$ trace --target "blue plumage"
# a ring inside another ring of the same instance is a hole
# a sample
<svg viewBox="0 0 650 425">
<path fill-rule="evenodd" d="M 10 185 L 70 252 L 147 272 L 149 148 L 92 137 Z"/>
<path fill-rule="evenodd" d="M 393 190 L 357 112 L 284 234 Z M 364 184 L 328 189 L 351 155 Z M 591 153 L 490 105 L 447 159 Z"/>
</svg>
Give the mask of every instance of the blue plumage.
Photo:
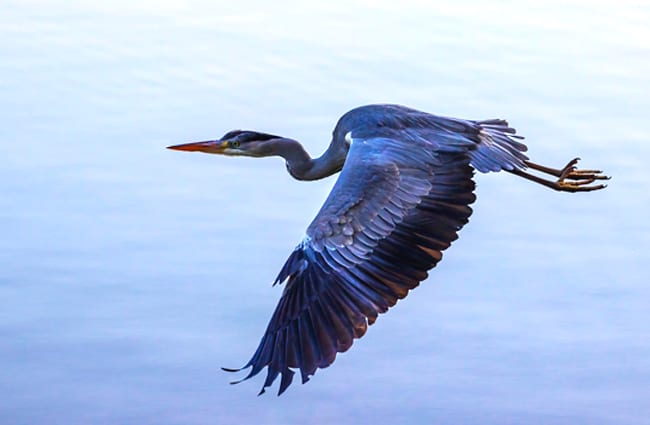
<svg viewBox="0 0 650 425">
<path fill-rule="evenodd" d="M 438 116 L 399 105 L 369 105 L 353 109 L 341 117 L 334 130 L 331 144 L 321 157 L 312 159 L 297 141 L 267 133 L 239 130 L 228 132 L 219 140 L 172 146 L 172 149 L 238 156 L 243 155 L 257 157 L 276 155 L 285 158 L 289 173 L 299 180 L 314 180 L 342 171 L 321 210 L 307 229 L 307 235 L 290 256 L 280 271 L 274 284 L 285 283 L 284 290 L 257 350 L 243 368 L 251 368 L 245 380 L 267 369 L 267 374 L 260 395 L 280 376 L 279 395 L 291 384 L 296 370 L 300 372 L 302 383 L 307 382 L 317 369 L 328 367 L 339 353 L 349 349 L 355 338 L 360 338 L 377 318 L 428 276 L 428 271 L 435 266 L 472 213 L 469 205 L 475 201 L 473 172 L 506 171 L 560 191 L 589 191 L 601 189 L 606 185 L 591 185 L 593 181 L 607 178 L 595 170 L 576 170 L 574 159 L 562 169 L 554 169 L 530 162 L 524 152 L 528 149 L 506 121 L 498 119 L 476 121 Z M 547 180 L 526 172 L 529 168 L 557 177 L 557 181 Z"/>
</svg>

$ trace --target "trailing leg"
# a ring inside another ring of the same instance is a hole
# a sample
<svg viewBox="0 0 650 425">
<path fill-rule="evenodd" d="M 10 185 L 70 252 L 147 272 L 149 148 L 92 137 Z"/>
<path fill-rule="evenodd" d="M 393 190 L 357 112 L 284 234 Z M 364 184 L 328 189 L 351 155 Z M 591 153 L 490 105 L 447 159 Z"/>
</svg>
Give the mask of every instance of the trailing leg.
<svg viewBox="0 0 650 425">
<path fill-rule="evenodd" d="M 529 173 L 519 169 L 507 170 L 506 171 L 558 191 L 573 192 L 579 192 L 599 190 L 605 188 L 606 184 L 597 184 L 591 185 L 597 180 L 608 180 L 610 177 L 603 175 L 601 170 L 583 170 L 577 169 L 576 165 L 580 158 L 575 158 L 568 163 L 563 169 L 556 169 L 537 164 L 527 160 L 525 162 L 526 166 L 534 170 L 557 177 L 555 181 L 546 179 Z"/>
</svg>

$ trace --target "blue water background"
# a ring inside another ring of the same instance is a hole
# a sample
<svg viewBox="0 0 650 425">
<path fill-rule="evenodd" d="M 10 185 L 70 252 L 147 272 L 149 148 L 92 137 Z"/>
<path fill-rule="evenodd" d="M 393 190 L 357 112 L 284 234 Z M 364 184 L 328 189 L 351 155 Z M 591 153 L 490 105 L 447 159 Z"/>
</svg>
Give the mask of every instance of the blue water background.
<svg viewBox="0 0 650 425">
<path fill-rule="evenodd" d="M 650 95 L 650 5 L 641 1 L 502 1 L 410 2 L 349 0 L 318 3 L 297 1 L 88 2 L 3 0 L 0 15 L 0 424 L 208 424 L 243 423 L 634 424 L 650 423 L 650 239 L 648 178 Z M 241 366 L 253 353 L 282 290 L 269 285 L 319 208 L 335 179 L 303 184 L 290 179 L 280 159 L 235 159 L 167 151 L 166 145 L 219 137 L 232 128 L 251 128 L 298 138 L 315 156 L 325 149 L 337 118 L 353 106 L 379 102 L 399 103 L 436 113 L 467 118 L 507 118 L 526 138 L 533 160 L 558 167 L 578 155 L 585 167 L 601 167 L 614 177 L 606 191 L 587 194 L 560 194 L 507 174 L 477 175 L 477 200 L 471 220 L 429 279 L 369 329 L 367 335 L 306 385 L 294 384 L 285 395 L 256 397 L 262 378 L 231 387 L 222 366 Z"/>
</svg>

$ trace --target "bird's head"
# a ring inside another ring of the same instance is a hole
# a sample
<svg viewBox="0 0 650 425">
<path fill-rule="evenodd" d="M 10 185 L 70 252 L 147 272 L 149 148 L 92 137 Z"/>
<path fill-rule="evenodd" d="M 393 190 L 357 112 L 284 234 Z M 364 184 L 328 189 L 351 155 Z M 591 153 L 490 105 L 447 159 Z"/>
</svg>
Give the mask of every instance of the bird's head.
<svg viewBox="0 0 650 425">
<path fill-rule="evenodd" d="M 184 151 L 192 151 L 231 156 L 244 156 L 259 157 L 268 156 L 273 154 L 272 145 L 272 141 L 282 139 L 282 137 L 270 134 L 255 131 L 241 130 L 234 130 L 227 133 L 220 139 L 169 146 L 168 149 Z"/>
</svg>

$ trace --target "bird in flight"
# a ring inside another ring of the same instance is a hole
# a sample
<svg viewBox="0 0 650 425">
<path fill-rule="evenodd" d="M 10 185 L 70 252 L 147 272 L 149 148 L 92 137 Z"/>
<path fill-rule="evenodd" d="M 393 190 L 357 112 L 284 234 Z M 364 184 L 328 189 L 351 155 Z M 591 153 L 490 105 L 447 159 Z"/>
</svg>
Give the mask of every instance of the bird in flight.
<svg viewBox="0 0 650 425">
<path fill-rule="evenodd" d="M 578 157 L 559 170 L 531 162 L 525 154 L 527 147 L 506 121 L 499 119 L 477 121 L 439 116 L 398 105 L 359 106 L 342 116 L 335 127 L 330 145 L 320 157 L 313 159 L 297 140 L 256 131 L 234 130 L 215 140 L 169 146 L 169 149 L 235 156 L 263 157 L 280 156 L 285 160 L 288 172 L 297 180 L 316 180 L 341 172 L 330 194 L 307 230 L 306 235 L 286 261 L 273 285 L 286 283 L 282 295 L 256 351 L 242 369 L 223 369 L 234 372 L 249 368 L 249 372 L 240 382 L 268 369 L 260 395 L 281 375 L 278 396 L 285 391 L 299 370 L 303 384 L 320 368 L 328 367 L 339 353 L 348 350 L 355 339 L 363 336 L 368 326 L 426 278 L 471 215 L 470 205 L 475 200 L 473 175 L 475 170 L 483 173 L 505 171 L 558 191 L 587 192 L 606 188 L 600 181 L 608 178 L 599 170 L 581 170 L 576 167 Z"/>
</svg>

